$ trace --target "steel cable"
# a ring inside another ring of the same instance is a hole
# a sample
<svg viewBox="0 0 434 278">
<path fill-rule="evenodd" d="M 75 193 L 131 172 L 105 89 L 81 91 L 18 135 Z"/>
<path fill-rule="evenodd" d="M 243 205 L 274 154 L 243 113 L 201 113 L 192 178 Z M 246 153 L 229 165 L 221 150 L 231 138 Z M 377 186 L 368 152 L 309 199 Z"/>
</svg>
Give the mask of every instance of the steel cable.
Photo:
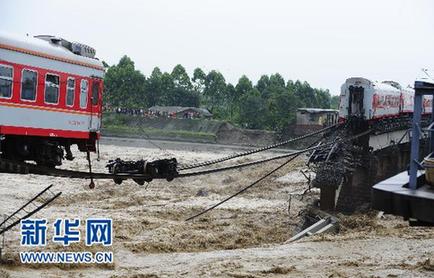
<svg viewBox="0 0 434 278">
<path fill-rule="evenodd" d="M 82 171 L 67 170 L 61 169 L 55 169 L 22 162 L 18 162 L 4 159 L 0 159 L 0 161 L 4 162 L 8 164 L 28 168 L 30 174 L 34 174 L 58 177 L 69 178 L 90 179 L 88 178 L 99 179 L 111 179 L 115 178 L 130 179 L 143 179 L 147 178 L 156 179 L 167 179 L 163 176 L 153 176 L 141 174 L 121 174 L 99 173 L 90 173 Z M 290 157 L 311 151 L 318 149 L 324 148 L 336 143 L 335 141 L 316 146 L 308 148 L 290 153 L 269 158 L 250 162 L 242 164 L 233 165 L 219 168 L 187 173 L 180 173 L 174 177 L 176 178 L 190 177 L 214 173 L 236 169 L 250 166 L 284 158 Z M 369 130 L 349 138 L 337 140 L 339 142 L 346 142 L 354 140 L 371 132 L 370 130 Z"/>
<path fill-rule="evenodd" d="M 232 159 L 253 154 L 256 153 L 275 148 L 294 142 L 302 140 L 318 134 L 323 133 L 329 130 L 339 126 L 341 124 L 337 124 L 330 126 L 314 132 L 301 136 L 287 140 L 274 144 L 259 148 L 240 153 L 237 153 L 221 158 L 204 162 L 194 164 L 181 167 L 177 170 L 187 170 L 207 166 L 226 161 Z"/>
<path fill-rule="evenodd" d="M 302 153 L 299 153 L 290 158 L 282 164 L 275 168 L 274 169 L 255 181 L 254 182 L 238 191 L 234 194 L 230 196 L 210 207 L 186 219 L 185 221 L 189 221 L 201 216 L 206 213 L 207 213 L 212 210 L 233 198 L 239 195 L 252 187 L 256 185 L 274 173 L 279 170 L 298 157 Z M 311 147 L 318 143 L 319 139 L 317 141 L 309 146 L 310 147 Z"/>
</svg>

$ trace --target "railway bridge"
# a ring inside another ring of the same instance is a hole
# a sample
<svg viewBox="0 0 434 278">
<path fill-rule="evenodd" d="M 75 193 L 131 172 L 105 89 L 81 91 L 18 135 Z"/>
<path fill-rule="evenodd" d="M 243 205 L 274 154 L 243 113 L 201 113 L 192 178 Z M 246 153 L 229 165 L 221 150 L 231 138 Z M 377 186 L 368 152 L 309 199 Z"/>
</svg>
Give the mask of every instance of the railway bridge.
<svg viewBox="0 0 434 278">
<path fill-rule="evenodd" d="M 321 189 L 320 207 L 325 210 L 336 210 L 346 212 L 352 212 L 369 204 L 373 208 L 388 213 L 402 216 L 413 224 L 418 225 L 434 225 L 434 217 L 432 210 L 434 203 L 434 194 L 433 179 L 430 175 L 434 172 L 432 164 L 434 147 L 434 117 L 422 117 L 424 100 L 428 96 L 434 96 L 434 82 L 416 81 L 414 86 L 415 90 L 414 101 L 414 113 L 410 124 L 406 124 L 407 128 L 378 133 L 374 131 L 367 136 L 362 137 L 343 147 L 334 158 L 332 157 L 334 149 L 330 148 L 325 160 L 332 160 L 330 164 L 325 163 L 325 167 L 317 167 L 317 184 Z M 325 159 L 320 152 L 317 156 L 310 159 L 317 162 Z M 343 172 L 341 180 L 338 169 Z M 323 178 L 332 176 L 337 178 Z"/>
<path fill-rule="evenodd" d="M 358 162 L 350 168 L 345 168 L 344 178 L 337 184 L 330 183 L 322 181 L 317 185 L 321 189 L 320 202 L 320 208 L 326 210 L 335 210 L 350 213 L 360 208 L 362 209 L 370 203 L 372 186 L 385 179 L 393 176 L 407 169 L 410 159 L 410 132 L 407 130 L 399 130 L 380 134 L 371 134 L 369 137 L 357 142 L 349 142 L 349 144 L 356 144 L 360 147 L 355 155 L 354 151 L 350 156 Z M 422 139 L 421 155 L 427 155 L 426 144 L 426 140 Z M 334 167 L 345 167 L 335 163 Z"/>
</svg>

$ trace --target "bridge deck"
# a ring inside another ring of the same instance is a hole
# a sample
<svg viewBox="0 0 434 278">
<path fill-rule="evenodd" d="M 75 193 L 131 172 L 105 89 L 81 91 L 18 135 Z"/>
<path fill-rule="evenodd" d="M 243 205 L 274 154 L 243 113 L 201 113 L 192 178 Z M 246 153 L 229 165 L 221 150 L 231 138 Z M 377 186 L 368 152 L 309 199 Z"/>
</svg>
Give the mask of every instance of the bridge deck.
<svg viewBox="0 0 434 278">
<path fill-rule="evenodd" d="M 405 218 L 411 218 L 430 223 L 434 223 L 434 186 L 426 185 L 425 180 L 424 171 L 420 171 L 418 175 L 418 187 L 415 191 L 409 188 L 409 176 L 407 171 L 398 174 L 375 185 L 372 190 L 372 205 L 374 209 L 380 210 L 391 214 L 403 216 Z"/>
</svg>

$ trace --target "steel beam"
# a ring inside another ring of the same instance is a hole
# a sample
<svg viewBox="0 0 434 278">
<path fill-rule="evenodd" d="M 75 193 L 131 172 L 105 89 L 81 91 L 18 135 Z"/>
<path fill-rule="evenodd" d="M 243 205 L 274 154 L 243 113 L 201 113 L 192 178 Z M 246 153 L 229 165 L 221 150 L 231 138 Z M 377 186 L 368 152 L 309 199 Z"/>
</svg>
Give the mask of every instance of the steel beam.
<svg viewBox="0 0 434 278">
<path fill-rule="evenodd" d="M 417 189 L 417 173 L 421 166 L 421 164 L 419 161 L 419 155 L 420 139 L 422 131 L 421 126 L 421 117 L 423 106 L 423 95 L 430 95 L 434 97 L 434 83 L 427 82 L 423 81 L 416 81 L 414 86 L 415 90 L 414 107 L 412 126 L 412 133 L 410 163 L 410 171 L 409 188 L 413 190 Z M 430 144 L 429 148 L 431 152 L 434 148 L 434 136 L 431 136 L 432 131 L 430 131 Z M 434 114 L 430 117 L 434 120 Z M 433 109 L 434 107 L 434 100 L 433 102 Z"/>
<path fill-rule="evenodd" d="M 409 185 L 411 189 L 417 189 L 417 172 L 419 168 L 419 151 L 421 131 L 420 125 L 421 121 L 422 107 L 422 102 L 423 94 L 422 94 L 416 90 L 415 94 L 414 103 L 414 108 L 412 124 L 412 131 L 411 138 L 412 136 L 411 144 L 410 167 L 410 178 Z"/>
</svg>

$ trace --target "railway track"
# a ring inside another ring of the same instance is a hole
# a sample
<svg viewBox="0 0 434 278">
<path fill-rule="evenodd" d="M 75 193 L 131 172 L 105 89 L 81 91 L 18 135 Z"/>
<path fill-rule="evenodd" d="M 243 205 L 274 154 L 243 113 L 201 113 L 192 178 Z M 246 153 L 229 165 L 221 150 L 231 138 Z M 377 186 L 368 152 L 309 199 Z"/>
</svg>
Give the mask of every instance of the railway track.
<svg viewBox="0 0 434 278">
<path fill-rule="evenodd" d="M 50 176 L 64 178 L 91 179 L 90 188 L 94 179 L 119 179 L 123 180 L 127 179 L 140 180 L 165 179 L 170 180 L 174 178 L 180 178 L 191 177 L 210 174 L 253 166 L 275 160 L 287 159 L 284 163 L 240 191 L 215 205 L 187 219 L 191 220 L 204 214 L 255 185 L 302 154 L 331 147 L 338 142 L 350 142 L 359 138 L 370 134 L 372 130 L 365 131 L 349 138 L 336 139 L 330 142 L 309 147 L 301 150 L 286 154 L 274 156 L 266 159 L 258 160 L 246 163 L 238 164 L 216 168 L 197 171 L 186 171 L 186 169 L 192 169 L 215 164 L 232 159 L 253 154 L 270 149 L 292 142 L 310 137 L 331 130 L 338 126 L 332 126 L 307 135 L 262 148 L 242 153 L 236 154 L 219 159 L 193 165 L 189 167 L 183 168 L 174 176 L 168 177 L 164 175 L 153 175 L 122 173 L 118 174 L 108 173 L 98 173 L 79 171 L 52 168 L 35 165 L 30 163 L 20 162 L 4 159 L 0 159 L 0 165 L 2 169 L 12 171 L 14 170 L 21 174 L 32 174 Z M 54 200 L 60 196 L 62 192 L 56 193 L 51 192 L 52 185 L 50 185 L 5 219 L 0 225 L 0 235 L 4 233 L 20 223 L 21 220 L 28 218 L 47 206 Z M 37 208 L 29 210 L 30 204 Z M 50 196 L 44 196 L 48 192 Z M 34 202 L 40 202 L 39 204 Z"/>
<path fill-rule="evenodd" d="M 154 175 L 142 174 L 118 173 L 119 174 L 105 173 L 100 173 L 80 171 L 60 169 L 50 168 L 24 162 L 20 162 L 4 159 L 0 159 L 0 164 L 6 168 L 4 169 L 20 169 L 21 173 L 25 173 L 48 176 L 64 178 L 91 179 L 144 179 L 148 180 L 157 179 L 167 179 L 167 176 L 158 174 Z M 181 168 L 173 178 L 178 178 L 191 177 L 216 173 L 243 168 L 286 158 L 318 150 L 329 148 L 338 142 L 350 142 L 360 137 L 365 136 L 373 131 L 369 130 L 351 137 L 339 139 L 319 145 L 296 151 L 287 154 L 279 155 L 268 158 L 245 163 L 232 165 L 216 168 L 200 170 L 201 171 L 186 171 L 188 168 Z M 210 161 L 206 163 L 201 163 L 201 166 L 190 167 L 190 169 L 211 165 L 232 159 L 253 154 L 256 153 L 280 146 L 284 143 L 281 143 L 259 149 L 226 157 L 223 159 Z M 302 137 L 302 139 L 322 133 L 319 131 Z M 320 130 L 323 132 L 327 131 L 332 128 L 330 127 Z"/>
</svg>

